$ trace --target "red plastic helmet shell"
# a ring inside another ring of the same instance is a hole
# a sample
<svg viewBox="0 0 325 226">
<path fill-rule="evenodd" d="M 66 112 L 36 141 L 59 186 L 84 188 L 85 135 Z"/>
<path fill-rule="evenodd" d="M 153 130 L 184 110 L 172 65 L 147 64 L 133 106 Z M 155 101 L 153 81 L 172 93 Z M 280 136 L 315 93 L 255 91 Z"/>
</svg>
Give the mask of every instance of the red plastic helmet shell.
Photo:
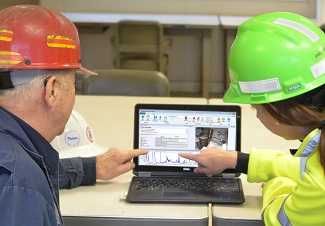
<svg viewBox="0 0 325 226">
<path fill-rule="evenodd" d="M 40 6 L 32 5 L 18 5 L 4 9 L 0 11 L 0 70 L 50 69 L 77 69 L 81 68 L 80 59 L 80 43 L 78 33 L 74 24 L 62 15 Z"/>
</svg>

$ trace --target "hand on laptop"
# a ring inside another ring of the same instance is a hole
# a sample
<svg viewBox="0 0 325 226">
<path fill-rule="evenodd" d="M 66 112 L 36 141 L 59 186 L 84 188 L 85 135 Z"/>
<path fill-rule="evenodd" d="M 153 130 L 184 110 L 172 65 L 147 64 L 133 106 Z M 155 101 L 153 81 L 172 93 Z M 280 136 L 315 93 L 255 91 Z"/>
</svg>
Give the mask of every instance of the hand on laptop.
<svg viewBox="0 0 325 226">
<path fill-rule="evenodd" d="M 132 161 L 133 158 L 147 153 L 147 151 L 143 150 L 135 149 L 137 150 L 130 150 L 126 151 L 113 148 L 103 154 L 96 157 L 96 179 L 103 180 L 109 180 L 122 174 L 125 173 L 134 168 L 134 164 Z"/>
<path fill-rule="evenodd" d="M 184 158 L 192 160 L 197 162 L 200 166 L 193 171 L 196 173 L 205 174 L 209 176 L 211 176 L 219 173 L 226 169 L 236 168 L 237 158 L 237 152 L 235 151 L 226 151 L 219 148 L 210 147 L 208 148 L 204 148 L 199 154 L 185 153 L 181 153 L 178 155 Z"/>
</svg>

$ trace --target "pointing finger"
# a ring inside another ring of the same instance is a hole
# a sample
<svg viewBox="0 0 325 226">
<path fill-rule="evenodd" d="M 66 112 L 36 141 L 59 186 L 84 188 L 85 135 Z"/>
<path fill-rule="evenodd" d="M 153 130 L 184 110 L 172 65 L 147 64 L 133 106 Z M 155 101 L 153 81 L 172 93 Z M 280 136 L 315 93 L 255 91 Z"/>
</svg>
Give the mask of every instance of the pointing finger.
<svg viewBox="0 0 325 226">
<path fill-rule="evenodd" d="M 147 152 L 146 150 L 140 149 L 136 149 L 134 150 L 130 150 L 125 152 L 123 158 L 124 161 L 129 161 L 133 159 L 135 157 L 146 154 Z"/>
<path fill-rule="evenodd" d="M 186 153 L 179 153 L 178 155 L 184 158 L 191 160 L 198 161 L 198 156 L 196 154 Z"/>
</svg>

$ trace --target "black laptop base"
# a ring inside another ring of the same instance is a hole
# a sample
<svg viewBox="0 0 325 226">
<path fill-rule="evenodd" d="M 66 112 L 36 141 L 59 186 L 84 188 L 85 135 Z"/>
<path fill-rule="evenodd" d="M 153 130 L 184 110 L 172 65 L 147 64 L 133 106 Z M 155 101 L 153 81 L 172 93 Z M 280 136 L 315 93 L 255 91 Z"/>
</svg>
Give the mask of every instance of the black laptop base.
<svg viewBox="0 0 325 226">
<path fill-rule="evenodd" d="M 184 177 L 153 177 L 133 177 L 126 200 L 132 203 L 198 203 L 196 204 L 203 203 L 234 204 L 242 204 L 245 200 L 241 182 L 239 178 L 229 178 L 215 177 L 211 178 L 205 177 L 192 177 L 188 178 Z"/>
</svg>

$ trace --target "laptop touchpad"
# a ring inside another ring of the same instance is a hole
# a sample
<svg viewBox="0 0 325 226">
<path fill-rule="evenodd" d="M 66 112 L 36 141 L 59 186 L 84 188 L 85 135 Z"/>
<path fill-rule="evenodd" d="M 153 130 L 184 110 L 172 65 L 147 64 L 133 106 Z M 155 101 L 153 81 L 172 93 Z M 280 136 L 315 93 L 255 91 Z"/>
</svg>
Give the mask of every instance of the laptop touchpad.
<svg viewBox="0 0 325 226">
<path fill-rule="evenodd" d="M 193 197 L 193 194 L 189 192 L 171 191 L 165 191 L 167 192 L 163 192 L 163 194 L 165 197 L 169 197 L 171 198 L 175 197 L 175 198 L 177 197 L 178 198 Z"/>
</svg>

